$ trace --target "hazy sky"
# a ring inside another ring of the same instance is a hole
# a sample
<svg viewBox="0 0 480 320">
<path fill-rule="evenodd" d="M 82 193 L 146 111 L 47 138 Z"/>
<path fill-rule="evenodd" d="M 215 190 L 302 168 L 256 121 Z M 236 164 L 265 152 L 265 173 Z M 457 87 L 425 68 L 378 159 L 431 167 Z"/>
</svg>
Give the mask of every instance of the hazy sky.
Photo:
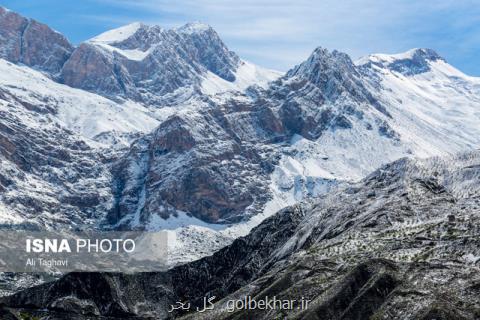
<svg viewBox="0 0 480 320">
<path fill-rule="evenodd" d="M 434 49 L 452 64 L 468 74 L 480 76 L 480 2 L 476 0 L 326 0 L 319 1 L 303 0 L 165 0 L 79 0 L 75 1 L 59 0 L 0 0 L 1 5 L 47 24 L 66 35 L 75 44 L 110 29 L 136 21 L 168 27 L 178 26 L 190 21 L 199 21 L 207 23 L 214 27 L 231 50 L 235 51 L 243 58 L 263 66 L 284 71 L 305 59 L 315 47 L 321 46 L 346 52 L 355 58 L 371 53 L 397 53 L 416 47 L 426 47 Z"/>
</svg>

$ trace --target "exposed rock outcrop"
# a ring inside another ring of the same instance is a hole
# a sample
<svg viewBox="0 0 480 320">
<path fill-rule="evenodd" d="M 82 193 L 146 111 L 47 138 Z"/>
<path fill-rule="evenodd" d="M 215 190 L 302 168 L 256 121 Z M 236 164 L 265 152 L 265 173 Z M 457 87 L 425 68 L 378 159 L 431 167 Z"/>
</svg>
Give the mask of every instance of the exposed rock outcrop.
<svg viewBox="0 0 480 320">
<path fill-rule="evenodd" d="M 34 20 L 25 18 L 0 6 L 0 57 L 14 63 L 21 63 L 34 68 L 56 75 L 62 69 L 63 65 L 70 56 L 74 48 L 64 36 L 45 25 Z"/>
</svg>

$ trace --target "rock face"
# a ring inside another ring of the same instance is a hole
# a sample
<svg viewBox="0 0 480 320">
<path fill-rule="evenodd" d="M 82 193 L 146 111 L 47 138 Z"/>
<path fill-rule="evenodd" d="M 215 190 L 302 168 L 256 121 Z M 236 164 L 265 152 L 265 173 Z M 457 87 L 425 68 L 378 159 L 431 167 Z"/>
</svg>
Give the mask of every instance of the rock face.
<svg viewBox="0 0 480 320">
<path fill-rule="evenodd" d="M 297 134 L 311 140 L 317 140 L 326 130 L 333 130 L 352 129 L 353 123 L 366 117 L 365 122 L 369 121 L 373 124 L 379 120 L 377 115 L 372 115 L 377 119 L 369 119 L 368 114 L 380 110 L 388 117 L 388 113 L 368 87 L 367 83 L 357 69 L 348 55 L 335 51 L 331 52 L 321 47 L 316 49 L 306 61 L 287 72 L 286 76 L 278 82 L 272 85 L 267 93 L 282 122 L 291 135 Z"/>
<path fill-rule="evenodd" d="M 72 87 L 79 88 L 90 91 L 95 91 L 99 93 L 115 95 L 116 94 L 125 94 L 129 93 L 132 86 L 132 81 L 128 75 L 124 67 L 121 66 L 116 58 L 106 56 L 94 46 L 89 44 L 81 44 L 74 52 L 63 68 L 60 77 L 62 82 Z"/>
<path fill-rule="evenodd" d="M 265 143 L 257 143 L 273 135 L 271 131 L 255 126 L 262 121 L 258 117 L 262 115 L 262 110 L 248 104 L 241 112 L 234 106 L 227 105 L 221 112 L 216 105 L 201 104 L 201 113 L 186 111 L 171 117 L 160 125 L 153 133 L 135 142 L 126 156 L 118 160 L 113 167 L 116 202 L 107 222 L 118 227 L 137 227 L 158 228 L 154 222 L 177 215 L 177 211 L 187 212 L 204 221 L 211 222 L 238 222 L 247 216 L 259 213 L 268 198 L 268 177 L 273 169 L 275 151 Z"/>
<path fill-rule="evenodd" d="M 162 319 L 178 318 L 193 319 L 272 319 L 280 316 L 295 319 L 477 319 L 480 311 L 478 296 L 480 244 L 476 238 L 480 216 L 479 153 L 473 152 L 443 159 L 437 158 L 420 161 L 403 159 L 385 166 L 359 182 L 313 201 L 285 209 L 262 223 L 246 237 L 238 239 L 212 256 L 160 273 L 129 275 L 107 274 L 70 274 L 55 282 L 42 285 L 3 299 L 3 303 L 14 310 L 26 309 L 33 314 L 61 319 L 73 316 L 94 318 L 99 315 L 128 319 L 136 317 Z M 240 299 L 246 296 L 260 300 L 267 296 L 297 301 L 303 297 L 311 301 L 308 309 L 274 310 L 227 311 L 227 300 Z M 203 306 L 203 296 L 216 296 L 215 310 L 210 313 L 169 314 L 166 308 L 176 301 L 190 301 L 193 306 Z"/>
<path fill-rule="evenodd" d="M 176 97 L 182 96 L 187 97 L 200 88 L 202 77 L 210 72 L 225 80 L 232 82 L 236 80 L 235 73 L 241 62 L 236 54 L 228 50 L 217 34 L 211 27 L 198 23 L 191 23 L 177 29 L 166 30 L 158 26 L 147 26 L 139 23 L 135 23 L 124 27 L 104 33 L 79 46 L 65 65 L 61 74 L 62 82 L 70 86 L 98 93 L 108 97 L 115 97 L 119 96 L 152 104 L 168 104 L 168 99 L 162 99 L 166 94 Z M 189 88 L 176 91 L 185 87 Z"/>
<path fill-rule="evenodd" d="M 56 126 L 49 118 L 55 110 L 49 106 L 32 105 L 14 97 L 0 89 L 0 164 L 1 213 L 4 225 L 12 224 L 29 228 L 41 229 L 52 224 L 79 225 L 96 219 L 108 200 L 104 193 L 108 188 L 108 179 L 109 173 L 106 166 L 102 164 L 105 160 L 98 152 L 66 129 Z M 31 124 L 40 118 L 45 124 L 40 128 L 32 128 Z M 56 212 L 54 219 L 49 219 L 49 212 Z M 14 101 L 14 104 L 6 105 L 7 101 Z"/>
<path fill-rule="evenodd" d="M 54 75 L 58 73 L 73 51 L 73 47 L 64 36 L 45 25 L 34 20 L 25 18 L 0 6 L 0 57 L 14 63 L 21 63 L 39 70 L 45 71 Z"/>
<path fill-rule="evenodd" d="M 166 218 L 175 213 L 175 209 L 187 212 L 204 221 L 211 222 L 238 222 L 241 218 L 262 212 L 266 202 L 272 199 L 268 184 L 270 176 L 282 155 L 287 152 L 292 138 L 300 135 L 312 141 L 317 140 L 326 130 L 331 132 L 352 129 L 353 123 L 361 121 L 364 132 L 368 124 L 379 131 L 389 126 L 383 119 L 388 115 L 377 116 L 381 105 L 370 93 L 349 57 L 341 53 L 317 49 L 308 61 L 292 70 L 265 90 L 252 88 L 249 94 L 255 98 L 241 95 L 191 101 L 196 109 L 179 112 L 161 124 L 155 132 L 134 144 L 129 153 L 116 167 L 116 204 L 108 222 L 123 227 L 127 221 L 130 225 L 152 227 L 156 216 Z M 395 132 L 384 140 L 396 143 Z"/>
</svg>

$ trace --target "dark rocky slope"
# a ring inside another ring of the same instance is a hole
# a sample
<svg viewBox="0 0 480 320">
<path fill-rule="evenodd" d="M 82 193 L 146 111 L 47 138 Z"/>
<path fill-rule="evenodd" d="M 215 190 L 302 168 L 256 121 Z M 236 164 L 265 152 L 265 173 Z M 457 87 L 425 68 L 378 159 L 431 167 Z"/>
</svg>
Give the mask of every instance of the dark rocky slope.
<svg viewBox="0 0 480 320">
<path fill-rule="evenodd" d="M 233 123 L 229 116 L 235 117 L 235 110 L 226 114 L 207 106 L 202 114 L 172 117 L 164 122 L 151 134 L 135 142 L 126 155 L 118 160 L 113 167 L 115 204 L 105 223 L 119 227 L 132 226 L 136 227 L 147 226 L 156 215 L 166 219 L 181 209 L 206 222 L 237 222 L 250 215 L 260 212 L 263 205 L 268 199 L 268 176 L 272 172 L 275 161 L 273 148 L 265 144 L 242 141 L 231 130 Z M 134 212 L 140 213 L 140 219 L 134 223 Z M 250 205 L 250 212 L 245 211 Z"/>
</svg>

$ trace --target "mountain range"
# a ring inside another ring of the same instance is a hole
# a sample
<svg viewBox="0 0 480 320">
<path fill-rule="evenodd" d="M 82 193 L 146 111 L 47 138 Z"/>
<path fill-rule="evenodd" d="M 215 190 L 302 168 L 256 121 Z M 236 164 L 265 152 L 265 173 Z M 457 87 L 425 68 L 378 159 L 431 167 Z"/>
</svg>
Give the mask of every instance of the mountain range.
<svg viewBox="0 0 480 320">
<path fill-rule="evenodd" d="M 426 308 L 427 302 L 441 299 L 437 290 L 415 289 L 425 300 L 425 308 L 409 310 L 409 293 L 385 299 L 401 283 L 411 287 L 415 279 L 405 280 L 409 269 L 433 279 L 441 275 L 425 267 L 422 263 L 454 264 L 445 272 L 466 275 L 478 268 L 478 248 L 472 239 L 478 212 L 478 155 L 474 151 L 480 144 L 480 79 L 463 74 L 432 49 L 413 49 L 401 54 L 374 54 L 354 61 L 345 53 L 317 47 L 307 60 L 283 73 L 253 65 L 229 50 L 212 27 L 198 22 L 170 29 L 136 23 L 108 31 L 76 46 L 46 25 L 0 7 L 0 223 L 3 229 L 88 228 L 104 230 L 169 230 L 169 258 L 173 271 L 149 276 L 132 276 L 95 274 L 74 274 L 34 289 L 35 300 L 28 290 L 7 303 L 12 306 L 111 316 L 150 316 L 154 313 L 164 314 L 170 299 L 139 296 L 111 297 L 116 304 L 106 306 L 99 296 L 85 302 L 79 291 L 67 298 L 70 289 L 58 290 L 58 295 L 50 296 L 51 286 L 66 286 L 66 282 L 80 283 L 77 289 L 91 293 L 87 283 L 101 281 L 109 291 L 122 290 L 138 292 L 135 282 L 165 287 L 172 299 L 202 297 L 207 293 L 225 298 L 237 292 L 262 293 L 279 290 L 288 296 L 294 284 L 306 290 L 311 281 L 320 285 L 310 293 L 316 302 L 317 314 L 332 312 L 332 318 L 358 319 L 367 314 L 403 310 L 413 317 L 431 312 L 475 318 L 469 306 Z M 350 309 L 337 293 L 354 284 L 350 298 L 359 303 Z M 382 308 L 362 310 L 362 299 L 373 299 Z M 377 281 L 386 295 L 381 297 L 367 296 Z M 453 294 L 460 300 L 474 295 L 474 289 Z M 216 266 L 225 269 L 214 275 L 198 271 Z M 184 284 L 190 281 L 202 287 L 202 292 Z M 316 319 L 312 314 L 294 314 L 300 318 Z M 333 311 L 331 301 L 343 305 Z M 365 264 L 356 264 L 362 259 L 374 259 Z M 458 241 L 467 241 L 460 252 Z M 234 265 L 237 273 L 226 274 Z M 406 240 L 400 245 L 393 236 Z M 468 268 L 460 271 L 460 266 L 470 263 Z M 175 283 L 164 284 L 172 276 Z M 297 280 L 310 273 L 306 280 Z M 271 314 L 255 316 L 269 318 Z"/>
</svg>

